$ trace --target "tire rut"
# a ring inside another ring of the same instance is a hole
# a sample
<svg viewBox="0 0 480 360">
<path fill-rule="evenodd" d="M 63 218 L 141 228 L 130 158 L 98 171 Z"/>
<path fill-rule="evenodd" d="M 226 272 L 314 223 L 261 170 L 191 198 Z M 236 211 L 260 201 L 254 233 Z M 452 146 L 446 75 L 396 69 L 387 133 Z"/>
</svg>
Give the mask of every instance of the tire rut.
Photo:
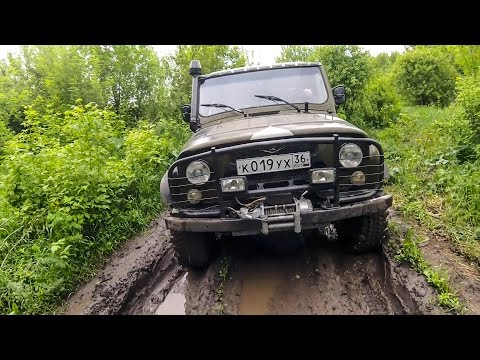
<svg viewBox="0 0 480 360">
<path fill-rule="evenodd" d="M 185 269 L 176 262 L 162 215 L 143 236 L 136 237 L 116 252 L 107 266 L 68 301 L 66 314 L 190 314 L 317 314 L 439 314 L 444 312 L 434 305 L 436 293 L 422 278 L 405 265 L 397 263 L 385 248 L 378 254 L 353 255 L 344 252 L 336 242 L 329 242 L 329 237 L 316 234 L 300 237 L 293 235 L 272 235 L 267 237 L 221 238 L 222 254 L 206 269 L 199 271 Z M 225 257 L 230 259 L 230 272 L 223 285 L 219 275 Z"/>
</svg>

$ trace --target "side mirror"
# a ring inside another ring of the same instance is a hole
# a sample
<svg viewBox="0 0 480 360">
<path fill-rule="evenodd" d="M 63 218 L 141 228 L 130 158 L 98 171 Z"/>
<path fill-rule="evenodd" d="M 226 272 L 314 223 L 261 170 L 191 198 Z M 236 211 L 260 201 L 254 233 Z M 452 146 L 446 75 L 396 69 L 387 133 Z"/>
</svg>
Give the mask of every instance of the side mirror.
<svg viewBox="0 0 480 360">
<path fill-rule="evenodd" d="M 183 120 L 188 123 L 190 122 L 191 110 L 191 106 L 188 104 L 186 104 L 181 106 L 182 116 Z"/>
<path fill-rule="evenodd" d="M 345 88 L 343 85 L 338 85 L 333 88 L 333 92 L 334 100 L 336 105 L 339 105 L 345 102 L 346 101 L 346 97 Z"/>
</svg>

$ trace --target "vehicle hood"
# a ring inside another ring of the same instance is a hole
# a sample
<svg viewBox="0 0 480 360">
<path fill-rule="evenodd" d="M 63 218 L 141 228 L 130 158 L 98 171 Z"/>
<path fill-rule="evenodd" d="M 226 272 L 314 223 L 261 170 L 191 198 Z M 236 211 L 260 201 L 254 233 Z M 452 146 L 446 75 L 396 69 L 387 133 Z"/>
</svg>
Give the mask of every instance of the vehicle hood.
<svg viewBox="0 0 480 360">
<path fill-rule="evenodd" d="M 233 119 L 219 121 L 212 125 L 203 128 L 199 131 L 185 144 L 181 155 L 185 156 L 197 153 L 202 150 L 209 149 L 214 146 L 218 148 L 241 143 L 259 141 L 278 138 L 289 138 L 297 136 L 301 137 L 316 136 L 331 136 L 338 133 L 340 136 L 367 137 L 366 133 L 348 122 L 332 115 L 300 113 L 302 114 L 284 114 Z"/>
</svg>

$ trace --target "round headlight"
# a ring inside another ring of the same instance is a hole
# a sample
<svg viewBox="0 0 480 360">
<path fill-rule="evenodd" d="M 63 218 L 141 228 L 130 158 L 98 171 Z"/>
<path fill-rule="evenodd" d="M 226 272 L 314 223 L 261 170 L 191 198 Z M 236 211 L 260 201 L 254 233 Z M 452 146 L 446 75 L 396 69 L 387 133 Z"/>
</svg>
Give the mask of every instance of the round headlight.
<svg viewBox="0 0 480 360">
<path fill-rule="evenodd" d="M 187 166 L 186 173 L 187 179 L 193 184 L 201 185 L 205 183 L 209 180 L 210 176 L 210 169 L 208 165 L 203 161 L 199 160 L 200 161 L 194 161 Z"/>
<path fill-rule="evenodd" d="M 202 195 L 201 191 L 200 191 L 196 189 L 190 189 L 187 194 L 187 198 L 190 203 L 195 204 L 199 203 L 203 196 Z"/>
<path fill-rule="evenodd" d="M 361 171 L 355 171 L 351 176 L 351 183 L 355 185 L 361 185 L 365 184 L 365 174 Z"/>
<path fill-rule="evenodd" d="M 339 160 L 341 165 L 348 168 L 356 167 L 361 163 L 363 156 L 361 149 L 358 145 L 351 143 L 347 143 L 342 146 L 339 153 Z"/>
</svg>

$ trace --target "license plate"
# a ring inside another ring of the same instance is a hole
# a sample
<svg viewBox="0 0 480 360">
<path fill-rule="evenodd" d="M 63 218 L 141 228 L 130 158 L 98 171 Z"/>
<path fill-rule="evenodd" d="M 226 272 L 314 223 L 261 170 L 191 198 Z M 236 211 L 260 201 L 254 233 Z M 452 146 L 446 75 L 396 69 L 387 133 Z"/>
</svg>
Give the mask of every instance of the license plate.
<svg viewBox="0 0 480 360">
<path fill-rule="evenodd" d="M 301 152 L 299 153 L 295 153 L 279 155 L 275 155 L 260 157 L 245 159 L 240 159 L 236 161 L 237 167 L 237 175 L 245 175 L 292 170 L 303 168 L 310 168 L 310 152 Z"/>
</svg>

